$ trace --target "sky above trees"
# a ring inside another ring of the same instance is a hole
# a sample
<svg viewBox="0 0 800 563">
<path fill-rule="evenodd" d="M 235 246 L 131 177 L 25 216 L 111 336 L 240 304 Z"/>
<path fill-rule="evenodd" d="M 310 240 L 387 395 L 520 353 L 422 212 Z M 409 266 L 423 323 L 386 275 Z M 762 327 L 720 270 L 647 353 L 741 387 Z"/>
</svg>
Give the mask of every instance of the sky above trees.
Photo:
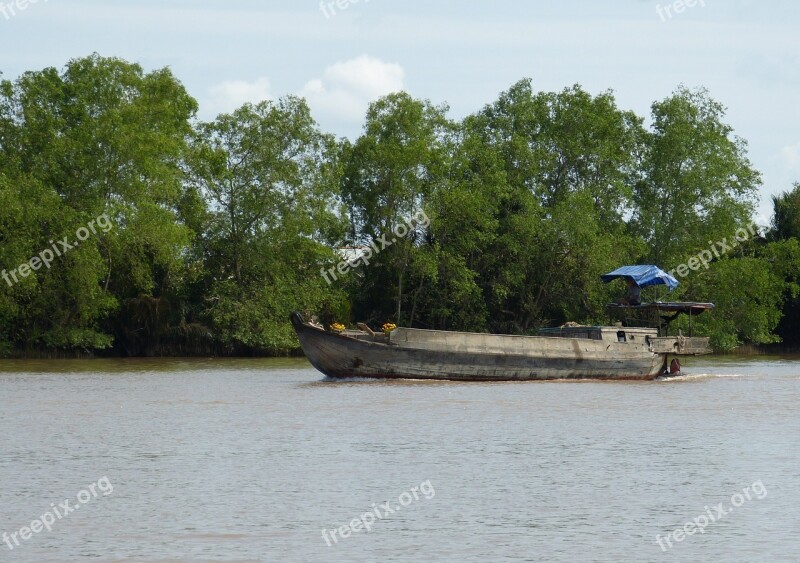
<svg viewBox="0 0 800 563">
<path fill-rule="evenodd" d="M 790 189 L 800 176 L 800 113 L 797 108 L 800 5 L 791 1 L 705 0 L 679 12 L 673 3 L 646 0 L 539 2 L 517 0 L 498 2 L 351 0 L 332 5 L 314 0 L 241 0 L 226 2 L 203 0 L 114 0 L 55 0 L 32 3 L 11 13 L 6 0 L 0 16 L 1 71 L 5 79 L 16 79 L 23 71 L 50 66 L 61 68 L 70 59 L 95 53 L 138 61 L 147 71 L 169 66 L 200 105 L 199 117 L 208 120 L 250 102 L 293 94 L 306 97 L 314 117 L 326 131 L 353 139 L 361 132 L 368 103 L 399 89 L 450 107 L 449 118 L 460 119 L 491 101 L 522 77 L 531 77 L 536 90 L 558 91 L 577 83 L 595 96 L 611 88 L 619 107 L 649 116 L 652 102 L 667 97 L 680 84 L 704 88 L 727 109 L 727 122 L 749 143 L 748 152 L 755 168 L 763 173 L 758 222 L 767 223 L 771 209 L 771 195 Z"/>
</svg>

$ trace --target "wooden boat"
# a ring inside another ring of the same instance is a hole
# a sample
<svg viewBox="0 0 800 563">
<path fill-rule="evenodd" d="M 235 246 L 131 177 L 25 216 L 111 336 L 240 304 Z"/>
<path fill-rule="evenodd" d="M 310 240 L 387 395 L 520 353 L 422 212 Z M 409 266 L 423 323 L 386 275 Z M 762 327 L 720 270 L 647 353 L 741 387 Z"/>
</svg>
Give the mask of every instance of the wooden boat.
<svg viewBox="0 0 800 563">
<path fill-rule="evenodd" d="M 366 327 L 362 330 L 329 331 L 308 322 L 297 311 L 290 318 L 305 354 L 315 368 L 331 378 L 400 378 L 440 380 L 487 381 L 567 379 L 651 380 L 669 371 L 668 364 L 670 356 L 709 354 L 708 339 L 700 337 L 658 336 L 658 329 L 615 326 L 568 326 L 542 330 L 539 336 L 522 336 L 399 328 L 387 334 L 373 332 Z"/>
<path fill-rule="evenodd" d="M 329 377 L 402 378 L 442 380 L 489 381 L 567 379 L 650 380 L 665 374 L 680 375 L 680 362 L 675 358 L 670 362 L 669 357 L 711 353 L 707 337 L 667 336 L 666 325 L 680 314 L 687 314 L 691 325 L 691 317 L 714 307 L 711 303 L 659 302 L 639 305 L 639 295 L 636 291 L 636 304 L 624 298 L 625 305 L 613 304 L 608 306 L 626 317 L 616 326 L 581 326 L 571 324 L 556 328 L 542 329 L 539 336 L 521 336 L 398 328 L 387 334 L 375 333 L 363 324 L 358 331 L 328 331 L 305 321 L 298 312 L 292 313 L 291 319 L 302 348 L 314 367 Z M 665 284 L 671 292 L 679 283 L 674 277 L 653 265 L 635 265 L 622 267 L 600 277 L 604 283 L 623 278 L 639 287 Z M 656 326 L 631 327 L 631 317 L 647 313 Z"/>
</svg>

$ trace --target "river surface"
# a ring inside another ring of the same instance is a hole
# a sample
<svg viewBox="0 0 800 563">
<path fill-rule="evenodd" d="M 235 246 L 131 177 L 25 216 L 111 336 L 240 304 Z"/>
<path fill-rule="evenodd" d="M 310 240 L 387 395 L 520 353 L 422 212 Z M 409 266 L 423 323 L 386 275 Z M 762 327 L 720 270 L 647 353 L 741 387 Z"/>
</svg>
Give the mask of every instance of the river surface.
<svg viewBox="0 0 800 563">
<path fill-rule="evenodd" d="M 125 360 L 0 362 L 0 551 L 0 561 L 66 561 L 84 558 L 113 561 L 800 561 L 800 358 L 708 357 L 685 362 L 690 376 L 656 382 L 565 382 L 493 383 L 327 381 L 303 360 Z"/>
</svg>

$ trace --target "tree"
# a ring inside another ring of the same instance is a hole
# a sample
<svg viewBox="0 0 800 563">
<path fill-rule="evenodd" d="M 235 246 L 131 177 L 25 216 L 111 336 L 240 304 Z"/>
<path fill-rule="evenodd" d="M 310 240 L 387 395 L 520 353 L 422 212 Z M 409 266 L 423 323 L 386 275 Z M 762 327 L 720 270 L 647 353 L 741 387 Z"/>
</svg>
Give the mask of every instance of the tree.
<svg viewBox="0 0 800 563">
<path fill-rule="evenodd" d="M 26 305 L 19 307 L 17 344 L 63 348 L 101 348 L 109 345 L 118 320 L 109 316 L 121 300 L 168 291 L 191 233 L 176 221 L 175 206 L 182 191 L 180 163 L 190 127 L 189 120 L 198 106 L 167 69 L 145 73 L 139 65 L 95 55 L 70 61 L 62 73 L 53 68 L 23 74 L 15 83 L 4 81 L 0 92 L 2 154 L 14 183 L 20 182 L 15 195 L 24 206 L 46 201 L 50 215 L 32 223 L 32 236 L 39 251 L 50 246 L 49 241 L 66 237 L 74 241 L 76 232 L 101 216 L 108 216 L 114 228 L 95 234 L 47 269 L 40 270 L 30 279 Z M 13 267 L 17 264 L 5 262 L 2 266 Z"/>
<path fill-rule="evenodd" d="M 725 115 L 723 105 L 711 99 L 706 90 L 691 91 L 682 87 L 668 98 L 652 105 L 653 130 L 647 133 L 641 176 L 634 189 L 634 211 L 632 224 L 635 230 L 646 242 L 650 249 L 642 259 L 669 270 L 716 241 L 733 236 L 737 229 L 749 225 L 761 179 L 747 158 L 745 141 L 733 135 L 732 128 L 723 122 Z"/>
<path fill-rule="evenodd" d="M 702 315 L 693 321 L 695 333 L 711 336 L 711 345 L 718 350 L 732 350 L 743 343 L 766 344 L 780 341 L 774 331 L 781 317 L 781 309 L 785 288 L 785 282 L 767 260 L 755 257 L 737 257 L 732 259 L 724 258 L 711 264 L 709 270 L 694 275 L 687 280 L 691 294 L 703 295 L 717 306 L 712 312 Z M 687 320 L 684 316 L 673 328 L 688 330 Z"/>
<path fill-rule="evenodd" d="M 784 192 L 779 195 L 773 195 L 772 198 L 774 213 L 772 223 L 772 227 L 768 234 L 769 240 L 786 240 L 793 237 L 800 239 L 800 183 L 795 183 L 792 190 Z"/>
<path fill-rule="evenodd" d="M 336 143 L 333 138 L 320 132 L 304 101 L 289 96 L 275 103 L 266 101 L 256 105 L 246 104 L 231 114 L 220 115 L 215 121 L 201 124 L 193 141 L 192 155 L 188 164 L 190 186 L 208 202 L 207 212 L 200 214 L 204 229 L 198 242 L 209 293 L 204 296 L 206 303 L 203 313 L 226 344 L 236 349 L 246 348 L 279 351 L 294 348 L 296 341 L 287 319 L 293 309 L 318 309 L 346 310 L 341 293 L 328 287 L 319 269 L 337 260 L 329 245 L 344 235 L 345 227 L 337 201 L 338 164 Z"/>
<path fill-rule="evenodd" d="M 352 319 L 446 329 L 534 334 L 540 326 L 568 321 L 604 322 L 605 306 L 617 288 L 600 284 L 599 275 L 625 263 L 653 262 L 668 270 L 748 229 L 760 178 L 747 159 L 746 145 L 725 122 L 725 109 L 704 90 L 680 89 L 652 106 L 653 125 L 646 131 L 641 118 L 618 107 L 612 91 L 592 95 L 578 85 L 556 92 L 536 92 L 528 79 L 517 82 L 490 104 L 456 124 L 447 118 L 448 108 L 400 92 L 383 97 L 369 106 L 363 132 L 353 143 L 321 132 L 304 101 L 294 97 L 246 105 L 209 123 L 192 123 L 198 105 L 168 69 L 147 72 L 134 63 L 96 55 L 70 61 L 63 70 L 49 68 L 0 83 L 0 353 L 115 348 L 127 354 L 209 353 L 283 353 L 298 346 L 287 315 L 294 308 L 318 313 L 324 322 Z M 800 183 L 774 199 L 775 215 L 767 240 L 757 237 L 713 256 L 709 267 L 686 276 L 674 297 L 717 301 L 717 310 L 695 321 L 725 350 L 742 343 L 794 342 L 800 316 Z M 109 224 L 43 265 L 43 253 L 59 241 L 69 241 L 103 217 Z M 361 265 L 342 276 L 342 246 L 372 246 Z"/>
<path fill-rule="evenodd" d="M 494 103 L 464 121 L 464 138 L 454 183 L 462 183 L 477 194 L 481 214 L 477 232 L 462 231 L 466 239 L 486 242 L 473 250 L 470 263 L 488 306 L 489 329 L 500 332 L 525 332 L 552 321 L 561 322 L 583 317 L 587 308 L 590 316 L 598 315 L 608 291 L 596 283 L 600 273 L 625 259 L 636 246 L 626 232 L 624 214 L 630 200 L 630 179 L 635 169 L 635 156 L 641 135 L 640 120 L 633 114 L 618 109 L 610 92 L 593 97 L 577 86 L 555 93 L 534 93 L 529 79 L 517 83 Z M 455 230 L 448 238 L 460 238 Z M 447 206 L 444 215 L 455 206 Z"/>
<path fill-rule="evenodd" d="M 443 182 L 451 149 L 452 124 L 445 117 L 446 107 L 436 107 L 427 101 L 415 100 L 405 93 L 389 95 L 371 104 L 367 113 L 364 132 L 352 146 L 346 145 L 342 195 L 349 211 L 351 223 L 351 243 L 364 246 L 385 236 L 394 240 L 389 248 L 382 249 L 368 268 L 360 270 L 360 288 L 352 293 L 355 314 L 362 318 L 373 320 L 393 318 L 398 323 L 402 322 L 407 299 L 414 293 L 413 286 L 423 282 L 431 273 L 430 268 L 422 267 L 425 262 L 415 263 L 414 254 L 425 234 L 423 229 L 414 229 L 405 236 L 392 236 L 392 231 L 397 225 L 408 224 L 411 218 L 424 211 L 425 204 L 435 189 Z M 391 309 L 387 306 L 390 301 L 394 303 Z"/>
<path fill-rule="evenodd" d="M 769 260 L 787 285 L 784 295 L 783 315 L 776 332 L 788 346 L 800 346 L 800 183 L 795 183 L 793 189 L 778 196 L 773 196 L 774 213 L 772 223 L 772 228 L 768 231 L 767 238 L 772 241 L 768 247 L 770 253 Z"/>
</svg>

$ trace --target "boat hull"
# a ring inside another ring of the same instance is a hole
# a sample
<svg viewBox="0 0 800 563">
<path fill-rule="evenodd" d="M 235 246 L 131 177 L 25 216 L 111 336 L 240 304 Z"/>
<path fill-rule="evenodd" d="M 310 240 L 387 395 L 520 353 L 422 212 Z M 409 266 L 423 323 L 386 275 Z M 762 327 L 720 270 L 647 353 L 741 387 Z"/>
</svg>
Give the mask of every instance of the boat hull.
<svg viewBox="0 0 800 563">
<path fill-rule="evenodd" d="M 292 321 L 305 354 L 316 369 L 331 378 L 362 378 L 479 381 L 510 381 L 572 379 L 651 380 L 663 372 L 663 356 L 649 351 L 646 347 L 575 338 L 557 338 L 530 336 L 501 336 L 424 330 L 448 342 L 446 346 L 432 338 L 433 342 L 402 341 L 398 343 L 376 342 L 325 331 L 305 323 L 299 314 L 292 314 Z"/>
</svg>

